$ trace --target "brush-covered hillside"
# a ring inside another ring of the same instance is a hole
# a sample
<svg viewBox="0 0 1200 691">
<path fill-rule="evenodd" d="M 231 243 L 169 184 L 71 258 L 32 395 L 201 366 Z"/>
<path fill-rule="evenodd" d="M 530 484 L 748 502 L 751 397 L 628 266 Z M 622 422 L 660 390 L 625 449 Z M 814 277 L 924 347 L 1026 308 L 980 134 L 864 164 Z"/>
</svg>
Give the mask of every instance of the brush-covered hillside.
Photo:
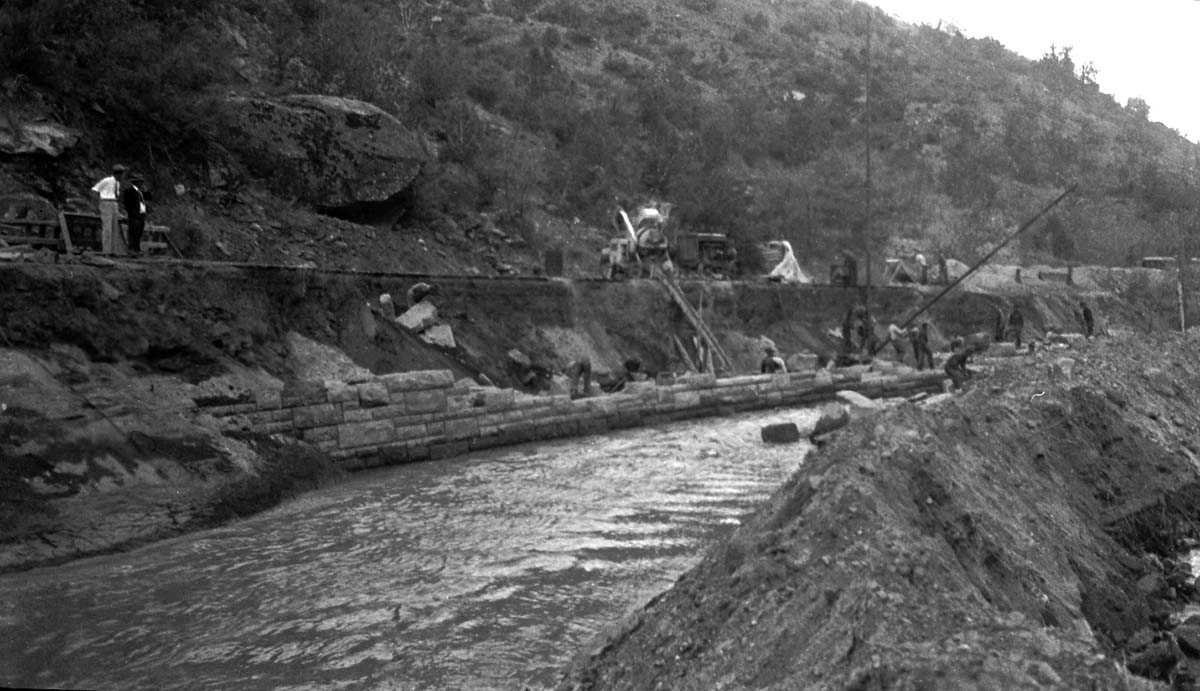
<svg viewBox="0 0 1200 691">
<path fill-rule="evenodd" d="M 0 194 L 40 196 L 58 205 L 88 205 L 88 187 L 117 161 L 146 174 L 155 222 L 168 224 L 191 256 L 414 271 L 534 272 L 543 249 L 563 248 L 571 272 L 592 273 L 615 205 L 650 198 L 671 202 L 681 228 L 728 233 L 745 247 L 766 239 L 789 238 L 804 263 L 817 268 L 843 247 L 869 247 L 879 253 L 921 248 L 970 261 L 1073 182 L 1080 187 L 1007 260 L 1123 264 L 1143 254 L 1175 253 L 1199 197 L 1198 148 L 1153 119 L 1153 103 L 1113 101 L 1084 57 L 1050 45 L 1039 62 L 1018 57 L 996 41 L 899 22 L 866 4 L 844 0 L 403 0 L 203 0 L 168 4 L 149 0 L 9 0 L 0 11 Z M 870 95 L 872 208 L 869 224 L 865 204 L 868 54 L 871 67 Z M 753 272 L 754 253 L 741 254 Z"/>
</svg>

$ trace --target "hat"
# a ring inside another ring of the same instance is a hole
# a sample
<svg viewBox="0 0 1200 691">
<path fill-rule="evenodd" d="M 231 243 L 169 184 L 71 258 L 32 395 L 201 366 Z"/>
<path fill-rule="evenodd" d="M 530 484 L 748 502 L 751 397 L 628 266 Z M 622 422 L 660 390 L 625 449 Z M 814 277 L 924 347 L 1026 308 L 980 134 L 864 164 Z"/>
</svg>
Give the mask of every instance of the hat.
<svg viewBox="0 0 1200 691">
<path fill-rule="evenodd" d="M 128 169 L 124 165 L 120 164 L 116 164 L 111 167 L 111 172 L 116 173 L 124 172 Z"/>
</svg>

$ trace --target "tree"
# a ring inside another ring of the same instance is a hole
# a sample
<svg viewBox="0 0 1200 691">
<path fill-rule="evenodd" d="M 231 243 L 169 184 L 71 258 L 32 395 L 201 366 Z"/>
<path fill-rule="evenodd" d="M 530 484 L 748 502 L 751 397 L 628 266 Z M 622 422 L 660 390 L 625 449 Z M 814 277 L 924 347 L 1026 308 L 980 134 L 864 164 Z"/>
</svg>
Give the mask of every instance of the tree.
<svg viewBox="0 0 1200 691">
<path fill-rule="evenodd" d="M 1150 108 L 1147 102 L 1143 99 L 1139 97 L 1132 97 L 1127 100 L 1125 107 L 1126 110 L 1141 120 L 1148 120 Z"/>
</svg>

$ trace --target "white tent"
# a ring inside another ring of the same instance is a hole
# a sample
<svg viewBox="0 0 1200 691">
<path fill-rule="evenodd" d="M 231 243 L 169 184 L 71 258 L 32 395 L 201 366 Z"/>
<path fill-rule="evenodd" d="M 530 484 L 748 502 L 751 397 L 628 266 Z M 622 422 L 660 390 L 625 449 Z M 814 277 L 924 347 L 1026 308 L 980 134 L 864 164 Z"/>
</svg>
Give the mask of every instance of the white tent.
<svg viewBox="0 0 1200 691">
<path fill-rule="evenodd" d="M 768 275 L 768 279 L 790 284 L 810 284 L 814 280 L 802 270 L 788 241 L 772 241 L 771 245 L 776 244 L 784 249 L 784 255 L 782 259 L 772 270 Z"/>
</svg>

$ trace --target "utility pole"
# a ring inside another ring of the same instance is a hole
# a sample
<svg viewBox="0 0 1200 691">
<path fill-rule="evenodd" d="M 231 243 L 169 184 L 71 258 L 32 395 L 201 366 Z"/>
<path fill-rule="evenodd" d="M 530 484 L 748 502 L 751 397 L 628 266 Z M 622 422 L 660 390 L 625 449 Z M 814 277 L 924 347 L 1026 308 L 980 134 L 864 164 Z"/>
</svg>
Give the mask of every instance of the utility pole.
<svg viewBox="0 0 1200 691">
<path fill-rule="evenodd" d="M 866 45 L 866 62 L 865 114 L 866 122 L 865 151 L 865 217 L 863 225 L 863 249 L 865 262 L 866 282 L 864 306 L 869 310 L 872 282 L 871 240 L 872 232 L 872 166 L 871 162 L 872 134 L 871 87 L 872 75 L 872 41 L 874 8 L 868 5 L 868 15 Z"/>
</svg>

